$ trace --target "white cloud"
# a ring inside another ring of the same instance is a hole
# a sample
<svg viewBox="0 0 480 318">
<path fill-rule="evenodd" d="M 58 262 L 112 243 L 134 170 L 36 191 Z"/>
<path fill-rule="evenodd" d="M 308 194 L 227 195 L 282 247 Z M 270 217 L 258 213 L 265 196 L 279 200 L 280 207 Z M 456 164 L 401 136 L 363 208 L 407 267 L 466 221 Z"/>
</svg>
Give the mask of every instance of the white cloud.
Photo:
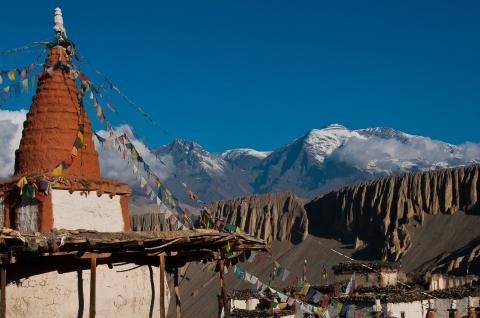
<svg viewBox="0 0 480 318">
<path fill-rule="evenodd" d="M 381 172 L 389 174 L 407 171 L 414 169 L 428 169 L 435 166 L 439 167 L 463 165 L 474 163 L 480 163 L 480 143 L 467 142 L 460 145 L 451 145 L 425 137 L 409 135 L 407 141 L 392 138 L 386 139 L 373 136 L 366 138 L 350 138 L 332 153 L 330 159 L 340 161 L 360 169 L 375 172 Z M 26 114 L 25 110 L 14 111 L 0 110 L 0 179 L 7 178 L 13 174 L 14 166 L 15 151 L 19 144 Z M 94 137 L 95 144 L 100 157 L 101 173 L 106 177 L 120 180 L 128 183 L 134 187 L 137 183 L 132 168 L 116 149 L 105 150 L 100 147 L 96 138 Z M 163 180 L 167 180 L 175 169 L 172 155 L 161 156 L 159 160 L 152 154 L 144 143 L 135 137 L 130 126 L 124 125 L 115 128 L 116 135 L 126 133 L 140 154 L 149 165 L 152 170 Z M 100 131 L 101 136 L 106 136 L 106 131 Z"/>
<path fill-rule="evenodd" d="M 6 178 L 13 175 L 14 169 L 15 151 L 18 147 L 20 142 L 23 127 L 23 123 L 26 118 L 26 110 L 22 110 L 17 111 L 0 110 L 0 178 Z"/>
<path fill-rule="evenodd" d="M 22 134 L 23 124 L 26 118 L 27 111 L 23 110 L 16 111 L 0 110 L 0 179 L 4 179 L 13 175 L 14 171 L 15 150 L 18 148 Z M 119 152 L 114 149 L 107 150 L 98 145 L 98 140 L 94 136 L 94 141 L 99 155 L 102 175 L 106 177 L 123 181 L 128 183 L 133 186 L 137 183 L 133 173 L 132 167 L 128 165 L 127 160 L 124 160 Z M 134 137 L 131 127 L 124 125 L 115 128 L 116 135 L 126 133 L 140 154 L 149 165 L 154 172 L 163 180 L 168 178 L 174 166 L 173 161 L 171 156 L 164 156 L 159 158 L 166 164 L 163 164 L 151 153 L 143 142 Z M 100 134 L 104 135 L 107 133 L 101 130 Z"/>
<path fill-rule="evenodd" d="M 421 170 L 433 167 L 441 167 L 462 165 L 466 165 L 480 161 L 480 144 L 468 142 L 457 146 L 434 140 L 427 137 L 414 136 L 410 136 L 406 142 L 401 140 L 393 139 L 386 139 L 373 136 L 365 139 L 352 137 L 348 140 L 332 154 L 332 159 L 340 161 L 360 169 L 374 172 L 393 173 L 397 173 L 417 169 Z"/>
<path fill-rule="evenodd" d="M 122 154 L 112 147 L 111 149 L 103 149 L 96 138 L 94 137 L 95 144 L 100 157 L 101 174 L 106 177 L 123 181 L 128 183 L 132 186 L 137 185 L 132 166 L 128 164 L 128 160 L 123 159 Z M 172 156 L 165 156 L 159 157 L 160 161 L 152 154 L 147 146 L 140 140 L 135 137 L 130 126 L 126 125 L 122 125 L 113 129 L 116 137 L 124 133 L 126 134 L 144 160 L 149 166 L 152 171 L 162 180 L 166 180 L 170 175 L 174 167 Z M 100 131 L 98 135 L 107 138 L 107 131 Z"/>
</svg>

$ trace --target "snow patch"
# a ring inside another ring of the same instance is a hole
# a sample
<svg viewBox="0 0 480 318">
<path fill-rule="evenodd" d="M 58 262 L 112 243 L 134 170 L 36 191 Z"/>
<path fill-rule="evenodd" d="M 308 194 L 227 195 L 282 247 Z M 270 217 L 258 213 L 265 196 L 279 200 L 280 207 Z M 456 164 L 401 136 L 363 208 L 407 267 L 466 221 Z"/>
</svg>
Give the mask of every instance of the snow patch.
<svg viewBox="0 0 480 318">
<path fill-rule="evenodd" d="M 313 129 L 305 136 L 303 141 L 305 150 L 309 153 L 316 163 L 321 164 L 324 162 L 326 157 L 328 156 L 348 139 L 354 137 L 361 139 L 365 138 L 356 131 L 352 131 L 341 125 L 337 124 L 333 124 L 321 129 Z"/>
<path fill-rule="evenodd" d="M 258 151 L 253 149 L 247 148 L 238 148 L 236 149 L 226 150 L 220 153 L 219 156 L 224 159 L 227 160 L 234 160 L 239 158 L 240 157 L 248 156 L 253 157 L 260 159 L 264 159 L 265 158 L 273 152 L 269 151 Z"/>
</svg>

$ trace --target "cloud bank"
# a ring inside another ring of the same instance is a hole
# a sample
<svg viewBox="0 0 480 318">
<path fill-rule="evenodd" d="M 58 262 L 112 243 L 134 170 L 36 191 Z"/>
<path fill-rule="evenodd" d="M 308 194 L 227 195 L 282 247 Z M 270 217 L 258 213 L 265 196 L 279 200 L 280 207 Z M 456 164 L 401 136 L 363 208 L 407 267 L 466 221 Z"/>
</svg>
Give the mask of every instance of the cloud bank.
<svg viewBox="0 0 480 318">
<path fill-rule="evenodd" d="M 408 138 L 383 138 L 375 136 L 364 138 L 351 137 L 345 143 L 333 151 L 328 160 L 336 161 L 361 170 L 376 173 L 392 174 L 409 171 L 424 170 L 439 167 L 466 165 L 474 163 L 480 163 L 480 143 L 467 142 L 459 145 L 453 145 L 431 139 L 427 137 L 404 135 Z M 15 152 L 19 145 L 24 121 L 26 117 L 26 110 L 14 111 L 0 110 L 0 178 L 4 179 L 13 175 Z M 94 140 L 100 159 L 101 174 L 106 177 L 123 181 L 136 188 L 137 182 L 133 172 L 133 168 L 116 149 L 103 149 L 94 136 Z M 124 125 L 115 128 L 115 136 L 126 133 L 140 154 L 162 181 L 167 180 L 175 170 L 175 164 L 171 155 L 163 155 L 157 159 L 143 142 L 135 136 L 130 126 Z M 106 137 L 106 131 L 99 131 L 100 136 Z"/>
<path fill-rule="evenodd" d="M 110 149 L 104 149 L 95 137 L 94 138 L 95 145 L 100 158 L 100 166 L 102 175 L 108 178 L 120 180 L 134 186 L 138 183 L 136 180 L 131 163 L 128 165 L 128 160 L 124 160 L 119 152 L 113 147 Z M 161 156 L 159 161 L 155 156 L 143 142 L 135 137 L 130 126 L 126 125 L 122 125 L 115 128 L 115 136 L 118 136 L 124 133 L 126 134 L 144 160 L 162 181 L 168 179 L 174 168 L 173 160 L 171 156 Z M 98 134 L 104 138 L 108 138 L 106 131 L 99 131 Z"/>
<path fill-rule="evenodd" d="M 409 135 L 408 141 L 393 138 L 387 139 L 374 136 L 366 138 L 361 138 L 353 137 L 349 139 L 341 146 L 334 151 L 329 159 L 342 162 L 357 169 L 375 172 L 382 172 L 390 174 L 409 171 L 422 170 L 438 167 L 446 167 L 451 166 L 466 165 L 480 162 L 480 144 L 468 142 L 460 145 L 453 145 L 431 139 L 427 137 L 415 136 Z"/>
<path fill-rule="evenodd" d="M 13 175 L 14 171 L 15 151 L 18 147 L 22 136 L 23 122 L 25 121 L 27 111 L 23 109 L 19 111 L 0 110 L 0 179 L 4 179 Z M 120 153 L 114 149 L 103 149 L 96 138 L 94 136 L 94 142 L 100 158 L 100 166 L 102 175 L 106 177 L 123 181 L 133 186 L 137 185 L 132 166 L 128 164 L 128 161 L 123 159 Z M 114 129 L 116 137 L 125 132 L 140 154 L 149 165 L 154 172 L 163 180 L 167 179 L 174 167 L 173 161 L 171 156 L 165 156 L 159 157 L 165 165 L 160 162 L 149 150 L 143 142 L 135 137 L 130 126 L 123 125 Z M 99 131 L 100 136 L 106 136 L 106 131 Z"/>
<path fill-rule="evenodd" d="M 26 110 L 22 110 L 17 111 L 0 110 L 0 178 L 8 178 L 13 174 L 14 170 L 15 151 L 19 145 L 24 122 L 26 118 Z"/>
</svg>

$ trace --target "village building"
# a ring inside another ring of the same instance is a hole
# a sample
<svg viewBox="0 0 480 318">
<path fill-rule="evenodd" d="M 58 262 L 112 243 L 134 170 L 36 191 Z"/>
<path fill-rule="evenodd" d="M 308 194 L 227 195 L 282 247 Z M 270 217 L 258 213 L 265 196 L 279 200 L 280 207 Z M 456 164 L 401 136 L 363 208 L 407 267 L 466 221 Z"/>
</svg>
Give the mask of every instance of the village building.
<svg viewBox="0 0 480 318">
<path fill-rule="evenodd" d="M 467 285 L 471 284 L 478 281 L 479 279 L 477 275 L 458 276 L 448 275 L 439 273 L 435 273 L 430 276 L 429 290 L 431 291 L 440 290 Z"/>
<path fill-rule="evenodd" d="M 389 263 L 359 263 L 346 262 L 333 266 L 333 271 L 341 277 L 335 277 L 335 282 L 330 285 L 313 286 L 306 282 L 299 288 L 289 288 L 284 290 L 287 308 L 283 311 L 280 297 L 269 292 L 263 293 L 246 290 L 236 291 L 231 294 L 230 307 L 232 311 L 232 317 L 274 317 L 309 317 L 371 318 L 469 318 L 477 318 L 480 307 L 480 284 L 472 275 L 467 278 L 455 277 L 437 274 L 432 277 L 446 277 L 459 280 L 462 284 L 432 291 L 428 289 L 428 284 L 411 283 L 395 264 Z M 288 306 L 289 299 L 294 299 L 293 306 Z M 276 303 L 276 307 L 268 307 L 272 302 Z M 402 281 L 395 281 L 398 277 L 402 277 Z M 383 281 L 381 273 L 385 274 Z"/>
<path fill-rule="evenodd" d="M 57 39 L 48 45 L 49 52 L 38 80 L 38 86 L 25 122 L 20 145 L 15 155 L 15 169 L 13 177 L 0 183 L 0 220 L 1 228 L 0 261 L 0 317 L 165 317 L 170 299 L 166 271 L 174 274 L 174 290 L 176 301 L 176 316 L 181 318 L 180 293 L 178 283 L 178 268 L 192 261 L 219 261 L 223 273 L 224 259 L 237 256 L 241 251 L 265 249 L 265 242 L 237 233 L 223 233 L 213 230 L 190 230 L 166 232 L 130 232 L 128 202 L 131 190 L 127 184 L 100 176 L 99 159 L 94 146 L 90 121 L 80 101 L 85 87 L 78 91 L 72 65 L 73 43 L 67 38 L 61 10 L 56 8 L 53 26 Z"/>
<path fill-rule="evenodd" d="M 330 295 L 342 305 L 342 312 L 340 316 L 345 318 L 366 317 L 413 318 L 442 318 L 467 317 L 476 318 L 479 305 L 480 286 L 473 275 L 466 277 L 457 277 L 439 274 L 434 274 L 426 278 L 431 280 L 427 283 L 411 283 L 396 264 L 390 263 L 375 263 L 345 262 L 332 267 L 335 274 L 335 285 L 339 286 L 352 285 L 346 291 L 338 292 L 338 289 L 332 288 L 337 291 Z"/>
<path fill-rule="evenodd" d="M 478 286 L 475 288 L 462 287 L 437 292 L 427 293 L 422 290 L 390 289 L 378 289 L 374 291 L 358 293 L 345 297 L 337 298 L 344 305 L 343 316 L 348 318 L 359 317 L 365 317 L 369 315 L 373 317 L 377 315 L 393 318 L 446 318 L 461 317 L 476 318 L 478 315 L 480 290 Z"/>
<path fill-rule="evenodd" d="M 378 286 L 382 287 L 391 286 L 395 286 L 399 280 L 401 281 L 407 279 L 401 271 L 398 265 L 393 263 L 379 262 L 362 263 L 352 262 L 344 262 L 332 267 L 335 276 L 334 281 L 337 284 L 347 283 L 352 279 L 353 284 L 352 288 Z"/>
</svg>

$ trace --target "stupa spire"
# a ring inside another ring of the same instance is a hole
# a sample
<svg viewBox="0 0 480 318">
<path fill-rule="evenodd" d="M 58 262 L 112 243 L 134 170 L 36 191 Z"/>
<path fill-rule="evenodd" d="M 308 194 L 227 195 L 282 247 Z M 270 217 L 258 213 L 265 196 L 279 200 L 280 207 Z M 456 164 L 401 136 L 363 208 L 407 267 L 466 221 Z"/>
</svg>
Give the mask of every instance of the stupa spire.
<svg viewBox="0 0 480 318">
<path fill-rule="evenodd" d="M 61 34 L 63 33 L 65 36 L 66 38 L 66 30 L 64 26 L 63 21 L 62 11 L 61 9 L 57 7 L 55 10 L 54 17 L 54 26 L 53 28 L 56 34 L 60 33 Z"/>
<path fill-rule="evenodd" d="M 76 72 L 72 64 L 73 43 L 66 38 L 61 9 L 57 8 L 55 11 L 54 28 L 57 37 L 56 41 L 50 44 L 50 52 L 44 64 L 46 69 L 39 75 L 38 87 L 26 119 L 19 148 L 16 152 L 15 165 L 15 174 L 45 173 L 52 172 L 61 162 L 64 169 L 63 173 L 83 177 L 95 178 L 100 176 L 98 155 L 93 144 L 91 125 L 79 98 L 75 82 Z M 77 144 L 76 138 L 80 138 L 81 143 Z"/>
</svg>

